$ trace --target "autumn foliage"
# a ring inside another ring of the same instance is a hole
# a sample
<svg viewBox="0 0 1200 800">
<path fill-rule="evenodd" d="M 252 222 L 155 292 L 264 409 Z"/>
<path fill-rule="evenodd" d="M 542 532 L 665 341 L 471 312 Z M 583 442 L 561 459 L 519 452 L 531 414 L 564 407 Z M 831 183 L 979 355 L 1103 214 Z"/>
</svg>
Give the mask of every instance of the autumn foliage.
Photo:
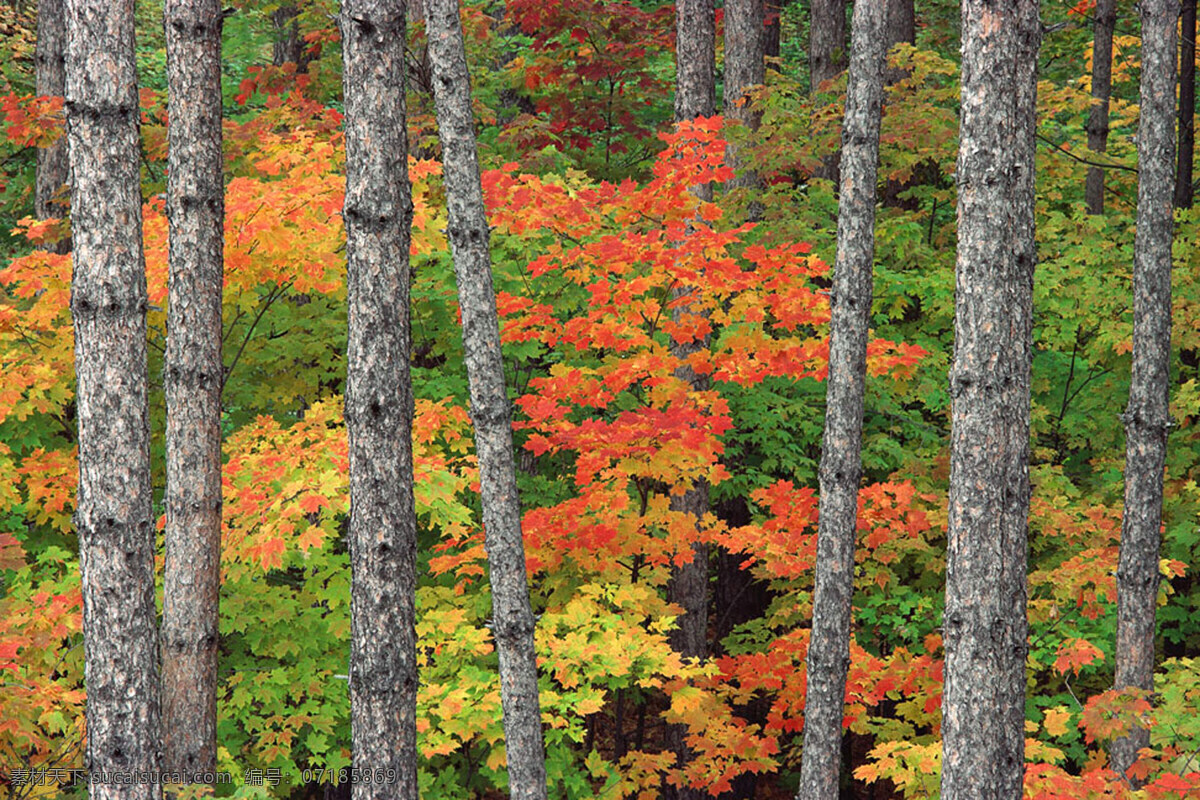
<svg viewBox="0 0 1200 800">
<path fill-rule="evenodd" d="M 519 107 L 494 106 L 480 133 L 508 387 L 515 412 L 527 558 L 534 605 L 551 797 L 657 798 L 664 783 L 782 798 L 794 788 L 803 711 L 817 511 L 816 475 L 826 368 L 835 196 L 815 168 L 836 137 L 836 111 L 812 105 L 788 68 L 756 93 L 764 124 L 755 134 L 709 118 L 667 129 L 673 20 L 667 4 L 566 0 L 508 3 L 504 21 L 470 8 L 470 46 L 497 53 L 502 30 L 513 48 L 503 68 L 480 67 L 477 96 L 521 95 Z M 299 796 L 302 770 L 349 766 L 347 448 L 342 412 L 345 366 L 344 156 L 339 105 L 327 87 L 337 34 L 304 23 L 318 55 L 307 72 L 254 65 L 232 80 L 226 124 L 224 475 L 219 768 L 235 774 L 234 797 Z M 1111 691 L 1122 438 L 1114 411 L 1127 388 L 1133 178 L 1116 172 L 1109 217 L 1083 215 L 1083 166 L 1048 147 L 1039 152 L 1039 232 L 1030 567 L 1026 795 L 1031 798 L 1180 798 L 1200 795 L 1200 629 L 1193 567 L 1200 547 L 1196 356 L 1200 319 L 1195 212 L 1181 212 L 1176 293 L 1176 430 L 1172 432 L 1160 612 L 1163 659 L 1153 694 Z M 905 185 L 902 202 L 881 210 L 869 376 L 853 636 L 847 689 L 848 781 L 856 797 L 936 797 L 940 771 L 941 636 L 952 292 L 956 67 L 934 35 L 897 55 L 908 72 L 891 90 L 883 134 L 883 178 Z M 0 279 L 0 534 L 0 782 L 17 769 L 79 766 L 84 704 L 78 567 L 71 518 L 76 478 L 69 256 L 35 248 L 68 233 L 70 223 L 29 219 L 19 158 L 0 176 L 11 229 Z M 421 583 L 417 593 L 421 788 L 426 797 L 497 796 L 506 779 L 488 583 L 440 166 L 433 153 L 413 148 L 414 444 Z M 160 464 L 167 238 L 162 186 L 163 98 L 144 93 L 145 223 L 155 460 Z M 686 562 L 699 538 L 716 552 L 710 660 L 683 660 L 668 643 L 680 609 L 665 599 L 671 565 Z M 1084 32 L 1070 30 L 1046 49 L 1064 54 L 1040 91 L 1042 131 L 1069 150 L 1082 148 Z M 6 153 L 23 153 L 60 135 L 61 104 L 9 84 L 2 108 Z M 699 202 L 688 187 L 731 179 L 724 149 L 732 136 L 765 180 L 763 221 L 745 224 L 743 193 Z M 1136 790 L 1108 769 L 1104 746 L 1135 724 L 1152 726 Z M 699 479 L 711 485 L 713 506 L 698 526 L 669 503 Z M 1113 130 L 1130 130 L 1137 76 L 1117 70 Z M 681 769 L 662 741 L 665 723 L 683 723 L 697 758 Z M 279 786 L 247 786 L 250 769 L 280 769 Z M 416 113 L 412 141 L 431 142 L 428 117 Z M 709 379 L 704 389 L 682 378 L 685 369 Z M 1131 158 L 1115 135 L 1111 158 Z M 1065 19 L 1085 5 L 1046 12 Z M 48 784 L 29 795 L 60 796 Z"/>
</svg>

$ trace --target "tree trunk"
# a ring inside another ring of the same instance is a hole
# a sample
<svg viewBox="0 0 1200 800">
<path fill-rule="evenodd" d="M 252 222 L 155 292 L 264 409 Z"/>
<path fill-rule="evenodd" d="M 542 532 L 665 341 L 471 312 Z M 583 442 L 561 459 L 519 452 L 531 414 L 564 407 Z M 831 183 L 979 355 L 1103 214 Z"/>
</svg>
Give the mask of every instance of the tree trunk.
<svg viewBox="0 0 1200 800">
<path fill-rule="evenodd" d="M 489 230 L 483 198 L 471 100 L 469 74 L 457 0 L 427 0 L 426 26 L 449 215 L 447 230 L 455 266 L 481 487 L 483 517 L 493 602 L 493 634 L 498 652 L 510 796 L 522 800 L 543 800 L 548 796 L 540 712 L 533 617 L 527 583 L 511 423 L 491 268 Z"/>
<path fill-rule="evenodd" d="M 750 130 L 758 130 L 762 113 L 753 108 L 747 93 L 750 89 L 765 82 L 765 58 L 766 35 L 764 12 L 764 0 L 728 0 L 725 9 L 725 48 L 724 105 L 725 117 L 739 121 Z M 740 173 L 727 184 L 732 188 L 761 189 L 762 183 L 757 172 L 739 160 L 736 145 L 730 144 L 726 152 L 727 161 Z M 751 206 L 751 219 L 761 218 L 762 206 Z"/>
<path fill-rule="evenodd" d="M 344 0 L 339 21 L 344 53 L 344 94 L 347 185 L 344 212 L 347 237 L 348 343 L 345 417 L 349 439 L 351 513 L 349 539 L 352 571 L 350 693 L 354 767 L 366 771 L 395 770 L 397 783 L 356 783 L 352 789 L 354 798 L 417 798 L 415 597 L 416 525 L 413 491 L 412 436 L 413 398 L 410 375 L 409 255 L 412 203 L 408 178 L 405 97 L 406 10 L 404 0 Z"/>
<path fill-rule="evenodd" d="M 275 39 L 273 45 L 272 62 L 277 68 L 291 62 L 297 66 L 297 73 L 304 72 L 307 65 L 304 55 L 305 49 L 300 35 L 298 21 L 299 9 L 293 4 L 285 4 L 278 7 L 271 15 L 272 24 L 275 30 Z"/>
<path fill-rule="evenodd" d="M 188 775 L 216 770 L 216 704 L 219 572 L 221 524 L 221 389 L 224 371 L 221 357 L 224 221 L 221 109 L 221 48 L 222 12 L 219 0 L 168 0 L 164 9 L 169 96 L 168 157 L 169 282 L 168 333 L 164 375 L 166 406 L 166 547 L 162 636 L 165 765 Z"/>
<path fill-rule="evenodd" d="M 810 91 L 815 95 L 821 88 L 822 84 L 836 77 L 846 66 L 846 0 L 811 0 L 810 36 L 809 45 Z"/>
<path fill-rule="evenodd" d="M 872 296 L 877 169 L 886 59 L 888 0 L 859 0 L 854 4 L 852 49 L 842 132 L 841 179 L 836 260 L 834 265 L 827 405 L 821 461 L 817 556 L 811 637 L 807 657 L 807 695 L 799 797 L 803 800 L 834 800 L 838 797 L 846 675 L 849 664 L 849 645 L 854 574 L 858 490 L 861 478 L 861 449 L 867 344 Z"/>
<path fill-rule="evenodd" d="M 680 0 L 676 4 L 676 87 L 674 115 L 676 123 L 715 114 L 715 13 L 713 0 Z M 683 657 L 701 659 L 707 656 L 708 600 L 708 548 L 706 543 L 698 542 L 693 545 L 691 562 L 673 569 L 668 591 L 671 602 L 678 604 L 684 611 L 670 637 L 672 645 Z M 670 509 L 695 517 L 697 524 L 709 510 L 708 484 L 704 481 L 699 481 L 682 495 L 671 495 Z M 693 753 L 686 743 L 686 725 L 668 725 L 666 736 L 668 747 L 676 753 L 678 766 L 682 767 L 693 759 Z M 707 792 L 692 788 L 667 786 L 666 797 L 686 800 L 707 796 Z M 708 383 L 689 368 L 681 368 L 676 374 L 698 390 L 706 389 Z M 672 354 L 683 360 L 705 345 L 701 342 L 679 345 L 672 342 Z M 712 186 L 707 184 L 693 188 L 693 193 L 702 201 L 712 201 Z M 673 311 L 677 318 L 694 312 L 685 303 Z M 685 289 L 674 296 L 680 297 L 691 293 Z"/>
<path fill-rule="evenodd" d="M 1113 36 L 1115 24 L 1115 0 L 1097 0 L 1095 8 L 1092 83 L 1092 103 L 1086 128 L 1088 133 L 1088 147 L 1095 153 L 1106 153 L 1109 125 L 1109 102 L 1111 91 Z M 1102 214 L 1104 209 L 1104 168 L 1089 165 L 1086 182 L 1085 197 L 1088 213 L 1093 215 Z"/>
<path fill-rule="evenodd" d="M 764 0 L 765 6 L 765 28 L 764 43 L 765 55 L 772 60 L 781 58 L 782 33 L 781 28 L 781 19 L 784 9 L 790 4 L 791 0 Z M 778 65 L 773 64 L 769 67 L 778 73 L 780 70 Z"/>
<path fill-rule="evenodd" d="M 147 289 L 142 250 L 138 95 L 135 60 L 133 0 L 70 0 L 66 7 L 66 114 L 72 182 L 74 257 L 71 302 L 75 340 L 79 458 L 79 479 L 75 525 L 79 535 L 87 700 L 87 767 L 93 771 L 156 770 L 161 743 L 154 557 L 154 523 L 149 448 L 146 342 Z M 128 785 L 98 783 L 91 786 L 92 798 L 160 798 L 160 786 L 151 782 Z"/>
<path fill-rule="evenodd" d="M 1193 204 L 1193 166 L 1195 135 L 1194 125 L 1195 111 L 1195 97 L 1196 23 L 1197 5 L 1196 0 L 1183 0 L 1181 54 L 1180 60 L 1178 129 L 1180 138 L 1177 164 L 1174 203 L 1177 208 L 1191 208 Z"/>
<path fill-rule="evenodd" d="M 1030 372 L 1032 347 L 1032 285 L 1036 254 L 1034 235 L 1034 195 L 1036 67 L 1041 33 L 1037 0 L 997 6 L 984 0 L 966 0 L 962 12 L 962 102 L 957 179 L 959 190 L 954 364 L 950 376 L 952 416 L 946 599 L 943 632 L 946 653 L 943 704 L 943 748 L 942 797 L 948 800 L 1020 800 L 1024 776 L 1027 534 L 1029 495 Z"/>
<path fill-rule="evenodd" d="M 63 0 L 41 0 L 38 5 L 37 38 L 35 53 L 36 80 L 36 95 L 62 97 L 65 91 L 64 50 L 66 36 Z M 64 135 L 48 146 L 38 149 L 35 182 L 35 214 L 38 219 L 65 218 L 68 213 L 68 163 L 67 140 Z M 65 253 L 69 251 L 69 241 L 60 241 L 53 246 L 54 252 Z"/>
<path fill-rule="evenodd" d="M 1118 611 L 1115 659 L 1115 688 L 1153 689 L 1155 614 L 1159 576 L 1159 555 L 1167 433 L 1171 423 L 1168 407 L 1171 327 L 1172 207 L 1176 37 L 1179 0 L 1143 0 L 1141 7 L 1142 31 L 1142 64 L 1138 137 L 1139 183 L 1133 271 L 1133 303 L 1134 321 L 1130 401 L 1123 416 L 1126 435 L 1125 499 L 1117 581 Z M 1122 775 L 1136 761 L 1138 749 L 1149 745 L 1149 730 L 1140 728 L 1113 742 L 1110 753 L 1113 769 Z"/>
<path fill-rule="evenodd" d="M 915 9 L 914 0 L 888 0 L 887 19 L 885 36 L 886 40 L 886 49 L 889 53 L 898 43 L 915 44 Z M 897 82 L 907 77 L 908 70 L 890 68 L 885 70 L 885 83 L 889 85 Z"/>
</svg>

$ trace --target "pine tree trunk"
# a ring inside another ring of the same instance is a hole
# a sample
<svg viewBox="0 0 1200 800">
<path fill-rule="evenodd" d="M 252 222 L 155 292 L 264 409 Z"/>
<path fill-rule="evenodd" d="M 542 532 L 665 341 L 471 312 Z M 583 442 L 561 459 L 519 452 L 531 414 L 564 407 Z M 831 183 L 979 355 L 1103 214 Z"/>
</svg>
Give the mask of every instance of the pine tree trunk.
<svg viewBox="0 0 1200 800">
<path fill-rule="evenodd" d="M 224 369 L 221 356 L 224 222 L 222 136 L 221 57 L 222 10 L 218 0 L 167 0 L 165 11 L 169 103 L 168 158 L 169 282 L 168 334 L 164 376 L 166 404 L 166 548 L 162 636 L 164 741 L 166 765 L 187 775 L 216 770 L 216 701 L 221 513 L 221 392 Z"/>
<path fill-rule="evenodd" d="M 725 38 L 724 111 L 726 118 L 738 120 L 750 130 L 758 130 L 762 113 L 753 107 L 747 94 L 748 90 L 765 82 L 765 55 L 766 37 L 764 0 L 728 0 L 725 9 Z M 739 159 L 737 147 L 731 143 L 727 148 L 726 159 L 740 173 L 728 183 L 728 187 L 761 190 L 762 183 L 756 171 Z M 762 206 L 751 206 L 751 219 L 761 218 Z"/>
<path fill-rule="evenodd" d="M 493 633 L 498 653 L 510 796 L 522 800 L 543 800 L 548 796 L 539 700 L 533 616 L 527 583 L 509 401 L 505 380 L 489 248 L 489 228 L 483 198 L 471 100 L 469 74 L 457 0 L 427 0 L 426 26 L 449 215 L 447 230 L 455 266 L 481 487 L 483 517 L 493 602 Z"/>
<path fill-rule="evenodd" d="M 149 448 L 146 342 L 147 287 L 142 252 L 138 94 L 135 63 L 133 0 L 70 0 L 66 7 L 66 115 L 72 183 L 71 191 L 74 249 L 71 308 L 74 323 L 78 418 L 79 478 L 75 524 L 79 536 L 87 699 L 87 765 L 92 771 L 157 770 L 161 744 L 154 558 L 154 523 Z M 162 797 L 156 783 L 93 783 L 92 798 L 148 799 Z"/>
<path fill-rule="evenodd" d="M 713 0 L 680 0 L 676 4 L 676 87 L 674 114 L 676 122 L 715 115 L 715 13 Z M 668 588 L 669 599 L 684 610 L 670 638 L 673 648 L 684 657 L 702 659 L 707 656 L 709 558 L 707 543 L 698 542 L 693 545 L 691 562 L 674 568 Z M 693 516 L 697 522 L 709 511 L 708 484 L 699 481 L 682 495 L 672 495 L 669 502 L 671 510 Z M 666 737 L 668 747 L 676 754 L 678 766 L 683 767 L 695 757 L 686 743 L 686 726 L 676 724 L 667 726 Z M 706 791 L 691 788 L 667 786 L 665 793 L 669 800 L 688 800 L 708 796 Z M 683 368 L 676 374 L 698 390 L 707 389 L 707 382 L 688 368 Z M 672 346 L 672 354 L 683 360 L 705 345 L 701 342 Z M 712 186 L 707 184 L 693 188 L 693 193 L 702 201 L 712 201 Z M 692 313 L 685 303 L 673 312 L 678 317 Z M 674 296 L 687 296 L 688 289 Z"/>
<path fill-rule="evenodd" d="M 1032 285 L 1036 256 L 1034 236 L 1034 194 L 1036 67 L 1041 32 L 1037 0 L 1021 0 L 1007 7 L 982 0 L 965 0 L 962 12 L 962 103 L 957 179 L 959 190 L 954 364 L 951 373 L 952 419 L 946 598 L 943 631 L 946 656 L 943 701 L 943 748 L 942 797 L 946 800 L 1020 800 L 1024 777 L 1027 533 L 1029 498 L 1030 371 L 1032 347 Z"/>
<path fill-rule="evenodd" d="M 1177 208 L 1191 208 L 1193 204 L 1193 167 L 1195 136 L 1194 122 L 1195 118 L 1196 48 L 1195 44 L 1197 5 L 1196 0 L 1183 0 L 1181 52 L 1180 64 L 1178 129 L 1180 137 L 1177 164 L 1174 203 Z"/>
<path fill-rule="evenodd" d="M 1088 147 L 1095 153 L 1106 153 L 1109 128 L 1109 104 L 1111 89 L 1113 34 L 1115 23 L 1115 0 L 1097 0 L 1095 8 L 1092 81 L 1092 103 L 1086 128 L 1088 133 Z M 1086 177 L 1085 200 L 1089 214 L 1102 214 L 1104 209 L 1104 168 L 1090 166 Z"/>
<path fill-rule="evenodd" d="M 810 89 L 813 94 L 817 93 L 825 82 L 835 78 L 846 66 L 846 0 L 811 0 L 810 35 L 809 46 Z"/>
<path fill-rule="evenodd" d="M 841 179 L 836 260 L 834 265 L 827 405 L 819 478 L 820 484 L 817 556 L 811 637 L 807 657 L 807 688 L 799 797 L 803 800 L 834 800 L 838 797 L 846 675 L 849 664 L 851 606 L 854 584 L 857 501 L 862 469 L 861 451 L 867 344 L 872 297 L 877 169 L 886 59 L 888 0 L 857 0 L 852 21 L 852 47 L 842 132 Z"/>
<path fill-rule="evenodd" d="M 1133 307 L 1134 319 L 1130 401 L 1123 417 L 1126 435 L 1125 500 L 1117 580 L 1118 612 L 1115 659 L 1115 688 L 1153 689 L 1155 615 L 1159 575 L 1159 556 L 1167 434 L 1171 423 L 1168 406 L 1171 326 L 1171 281 L 1173 224 L 1172 191 L 1173 179 L 1176 34 L 1179 0 L 1143 0 L 1141 7 L 1142 31 L 1142 64 L 1138 137 L 1139 183 L 1133 271 Z M 1122 774 L 1136 761 L 1138 749 L 1149 745 L 1149 730 L 1140 727 L 1112 744 L 1110 754 L 1113 769 Z"/>
<path fill-rule="evenodd" d="M 40 0 L 38 5 L 37 38 L 35 53 L 36 95 L 62 97 L 65 91 L 64 50 L 66 36 L 63 0 Z M 68 157 L 67 138 L 63 136 L 48 146 L 38 149 L 35 182 L 35 214 L 38 219 L 65 218 L 68 213 Z M 70 249 L 68 241 L 60 241 L 53 246 L 54 252 L 65 253 Z"/>
<path fill-rule="evenodd" d="M 357 783 L 352 787 L 355 800 L 417 798 L 415 594 L 416 530 L 411 442 L 414 405 L 409 368 L 411 346 L 409 252 L 412 203 L 408 178 L 405 97 L 406 10 L 404 0 L 343 0 L 339 22 L 343 44 L 347 189 L 344 210 L 347 239 L 348 341 L 345 417 L 349 439 L 351 505 L 349 539 L 352 572 L 350 692 L 354 767 L 365 771 L 393 770 L 396 783 Z"/>
</svg>

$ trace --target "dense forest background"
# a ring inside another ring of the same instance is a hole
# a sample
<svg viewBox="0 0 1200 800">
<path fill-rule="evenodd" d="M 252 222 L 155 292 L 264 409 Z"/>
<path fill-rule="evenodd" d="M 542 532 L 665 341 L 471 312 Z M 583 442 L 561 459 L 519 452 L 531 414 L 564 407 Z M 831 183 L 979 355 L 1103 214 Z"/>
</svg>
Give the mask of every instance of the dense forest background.
<svg viewBox="0 0 1200 800">
<path fill-rule="evenodd" d="M 535 613 L 549 795 L 568 798 L 656 797 L 663 785 L 692 784 L 729 799 L 790 797 L 797 787 L 815 551 L 818 480 L 838 199 L 828 160 L 838 148 L 845 75 L 812 86 L 808 3 L 770 7 L 766 84 L 750 92 L 756 126 L 712 117 L 673 127 L 675 9 L 649 0 L 466 2 L 463 12 L 509 394 L 513 402 L 527 565 Z M 225 173 L 224 451 L 217 764 L 236 778 L 223 797 L 324 797 L 351 761 L 347 669 L 349 649 L 348 450 L 342 414 L 347 348 L 342 57 L 333 4 L 245 1 L 226 10 L 222 69 Z M 1154 693 L 1111 691 L 1125 444 L 1120 413 L 1129 398 L 1140 30 L 1132 3 L 1117 2 L 1107 153 L 1088 150 L 1093 5 L 1043 3 L 1037 115 L 1037 267 L 1034 287 L 1026 796 L 1184 798 L 1200 792 L 1200 432 L 1199 211 L 1175 211 L 1171 397 Z M 892 49 L 883 121 L 851 659 L 847 684 L 843 795 L 859 799 L 939 795 L 943 600 L 954 294 L 959 5 L 917 0 L 915 42 Z M 13 771 L 80 767 L 84 707 L 80 577 L 72 516 L 77 477 L 68 226 L 34 217 L 35 153 L 62 136 L 62 100 L 35 96 L 36 6 L 18 3 L 1 8 L 0 285 L 0 795 L 68 797 L 68 787 L 15 783 Z M 503 731 L 466 376 L 421 3 L 409 4 L 408 123 L 412 195 L 414 458 L 419 535 L 418 635 L 420 788 L 428 798 L 498 797 L 505 790 Z M 154 511 L 163 515 L 167 266 L 165 46 L 161 3 L 137 4 Z M 669 640 L 681 610 L 666 597 L 670 575 L 698 541 L 709 545 L 708 659 L 682 659 Z M 687 276 L 708 313 L 705 345 L 685 357 L 710 385 L 681 387 L 670 342 L 691 336 L 665 308 L 676 279 L 697 258 L 707 265 Z M 1107 769 L 1106 744 L 1141 724 L 1151 728 L 1136 791 Z M 670 502 L 700 478 L 710 484 L 711 510 L 697 530 Z M 1103 165 L 1104 213 L 1089 215 L 1085 195 L 1089 166 Z M 671 726 L 684 726 L 694 758 L 680 767 L 666 741 Z M 714 184 L 711 203 L 688 189 Z"/>
</svg>

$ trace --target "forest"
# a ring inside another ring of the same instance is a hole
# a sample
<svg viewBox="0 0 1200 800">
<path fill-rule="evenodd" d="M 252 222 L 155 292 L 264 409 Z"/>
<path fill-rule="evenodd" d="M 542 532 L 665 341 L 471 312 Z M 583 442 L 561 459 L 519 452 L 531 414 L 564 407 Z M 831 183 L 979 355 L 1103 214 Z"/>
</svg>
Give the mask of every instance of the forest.
<svg viewBox="0 0 1200 800">
<path fill-rule="evenodd" d="M 364 0 L 10 0 L 0 13 L 0 798 L 562 799 L 1035 800 L 1200 798 L 1200 212 L 1195 208 L 1196 0 Z"/>
</svg>

